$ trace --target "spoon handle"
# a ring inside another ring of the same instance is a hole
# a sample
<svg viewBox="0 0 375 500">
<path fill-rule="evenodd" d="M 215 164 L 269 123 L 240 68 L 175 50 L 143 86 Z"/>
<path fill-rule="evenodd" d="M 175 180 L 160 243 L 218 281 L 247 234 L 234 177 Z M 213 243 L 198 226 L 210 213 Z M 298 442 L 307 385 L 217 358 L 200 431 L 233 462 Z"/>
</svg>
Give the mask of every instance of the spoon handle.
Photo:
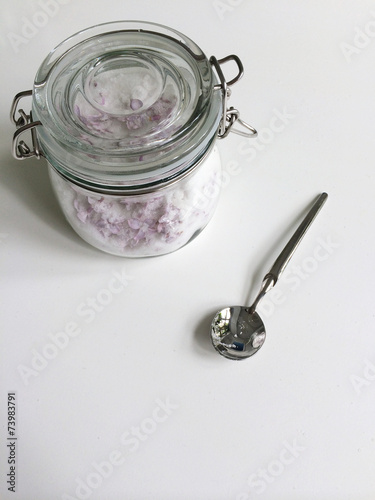
<svg viewBox="0 0 375 500">
<path fill-rule="evenodd" d="M 263 280 L 261 290 L 250 308 L 250 313 L 254 312 L 258 303 L 269 290 L 274 287 L 297 248 L 302 239 L 328 197 L 328 193 L 322 193 L 316 201 L 309 212 L 299 226 L 274 263 L 270 270 L 265 276 Z"/>
</svg>

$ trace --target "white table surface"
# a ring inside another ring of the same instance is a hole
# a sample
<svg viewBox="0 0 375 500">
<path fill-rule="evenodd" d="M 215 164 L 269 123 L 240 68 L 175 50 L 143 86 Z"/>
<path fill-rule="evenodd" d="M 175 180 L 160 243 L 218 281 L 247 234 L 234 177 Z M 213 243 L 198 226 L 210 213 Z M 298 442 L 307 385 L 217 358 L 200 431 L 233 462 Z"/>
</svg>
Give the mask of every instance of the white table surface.
<svg viewBox="0 0 375 500">
<path fill-rule="evenodd" d="M 17 0 L 3 2 L 1 17 L 1 169 L 0 173 L 1 335 L 1 464 L 0 499 L 39 500 L 71 499 L 130 500 L 242 500 L 262 498 L 269 500 L 369 500 L 375 498 L 375 412 L 374 232 L 375 2 L 371 0 L 331 0 L 324 2 L 284 0 L 97 1 Z M 233 88 L 231 104 L 240 109 L 242 117 L 257 128 L 260 136 L 252 141 L 232 134 L 219 143 L 224 168 L 237 167 L 227 178 L 215 216 L 202 234 L 185 248 L 164 257 L 136 260 L 102 254 L 79 239 L 65 221 L 50 188 L 45 161 L 16 162 L 9 153 L 13 128 L 7 115 L 15 93 L 31 88 L 36 70 L 51 49 L 68 36 L 91 25 L 122 19 L 135 19 L 158 22 L 174 28 L 192 38 L 208 54 L 220 58 L 233 53 L 242 59 L 246 74 Z M 267 329 L 267 341 L 256 357 L 234 363 L 218 355 L 210 345 L 209 326 L 214 312 L 225 305 L 243 304 L 256 294 L 262 278 L 315 197 L 324 190 L 330 197 L 293 258 L 285 279 L 261 305 Z M 16 493 L 8 491 L 7 393 L 17 392 Z M 117 273 L 123 281 L 119 291 L 94 311 L 90 299 L 102 300 Z M 56 351 L 47 348 L 62 331 L 76 335 Z"/>
</svg>

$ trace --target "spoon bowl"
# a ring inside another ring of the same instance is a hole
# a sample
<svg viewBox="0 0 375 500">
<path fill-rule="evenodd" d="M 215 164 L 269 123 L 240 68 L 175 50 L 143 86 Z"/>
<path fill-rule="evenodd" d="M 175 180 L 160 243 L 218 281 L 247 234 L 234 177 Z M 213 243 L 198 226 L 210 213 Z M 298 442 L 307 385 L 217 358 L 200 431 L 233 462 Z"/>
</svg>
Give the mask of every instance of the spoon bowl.
<svg viewBox="0 0 375 500">
<path fill-rule="evenodd" d="M 255 311 L 251 314 L 250 308 L 239 306 L 231 306 L 223 309 L 217 312 L 211 324 L 211 338 L 213 345 L 218 352 L 228 359 L 237 360 L 245 359 L 256 353 L 264 343 L 266 336 L 265 326 L 259 315 Z"/>
</svg>

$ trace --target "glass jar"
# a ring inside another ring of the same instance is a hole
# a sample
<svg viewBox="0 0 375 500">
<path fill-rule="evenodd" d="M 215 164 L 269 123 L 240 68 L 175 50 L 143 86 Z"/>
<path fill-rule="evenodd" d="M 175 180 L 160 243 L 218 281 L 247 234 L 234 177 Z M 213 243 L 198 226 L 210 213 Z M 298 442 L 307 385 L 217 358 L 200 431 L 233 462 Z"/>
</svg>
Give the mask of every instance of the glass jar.
<svg viewBox="0 0 375 500">
<path fill-rule="evenodd" d="M 183 246 L 201 232 L 213 215 L 220 191 L 221 167 L 216 139 L 225 137 L 231 129 L 245 136 L 255 136 L 257 131 L 241 120 L 236 109 L 226 107 L 231 87 L 243 74 L 242 62 L 234 55 L 218 60 L 212 56 L 209 60 L 194 42 L 175 30 L 152 23 L 122 21 L 95 26 L 77 33 L 60 44 L 48 55 L 37 72 L 32 90 L 17 94 L 12 105 L 11 117 L 17 128 L 13 138 L 13 155 L 18 159 L 43 156 L 47 159 L 51 183 L 64 215 L 74 230 L 90 244 L 106 252 L 127 257 L 139 257 L 166 254 Z M 221 65 L 228 61 L 236 62 L 238 74 L 227 83 Z M 18 107 L 20 99 L 32 96 L 32 111 L 28 114 Z M 31 147 L 21 138 L 28 130 L 31 134 Z M 231 128 L 236 121 L 243 129 Z"/>
</svg>

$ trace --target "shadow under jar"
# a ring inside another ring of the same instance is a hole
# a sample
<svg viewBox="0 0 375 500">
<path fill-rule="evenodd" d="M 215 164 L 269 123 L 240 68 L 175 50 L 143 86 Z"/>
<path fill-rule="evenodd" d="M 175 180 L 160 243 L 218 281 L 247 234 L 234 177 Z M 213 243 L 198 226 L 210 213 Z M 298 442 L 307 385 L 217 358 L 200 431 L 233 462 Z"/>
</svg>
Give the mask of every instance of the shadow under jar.
<svg viewBox="0 0 375 500">
<path fill-rule="evenodd" d="M 12 104 L 11 117 L 17 128 L 13 138 L 13 155 L 18 159 L 43 156 L 47 159 L 52 186 L 66 219 L 81 237 L 96 248 L 112 254 L 128 257 L 141 257 L 161 255 L 177 250 L 193 239 L 209 222 L 217 204 L 221 181 L 221 166 L 216 139 L 225 137 L 231 129 L 245 136 L 254 137 L 257 131 L 241 120 L 236 109 L 226 107 L 231 87 L 243 74 L 242 62 L 234 55 L 218 60 L 212 56 L 209 60 L 195 43 L 179 32 L 158 24 L 128 21 L 122 21 L 91 27 L 74 35 L 61 43 L 48 55 L 37 72 L 32 90 L 17 94 Z M 233 60 L 239 73 L 227 83 L 223 74 L 222 64 Z M 19 108 L 19 101 L 27 96 L 32 96 L 32 111 L 28 114 Z M 31 148 L 23 139 L 25 132 L 31 133 Z M 231 128 L 236 121 L 243 129 Z"/>
</svg>

